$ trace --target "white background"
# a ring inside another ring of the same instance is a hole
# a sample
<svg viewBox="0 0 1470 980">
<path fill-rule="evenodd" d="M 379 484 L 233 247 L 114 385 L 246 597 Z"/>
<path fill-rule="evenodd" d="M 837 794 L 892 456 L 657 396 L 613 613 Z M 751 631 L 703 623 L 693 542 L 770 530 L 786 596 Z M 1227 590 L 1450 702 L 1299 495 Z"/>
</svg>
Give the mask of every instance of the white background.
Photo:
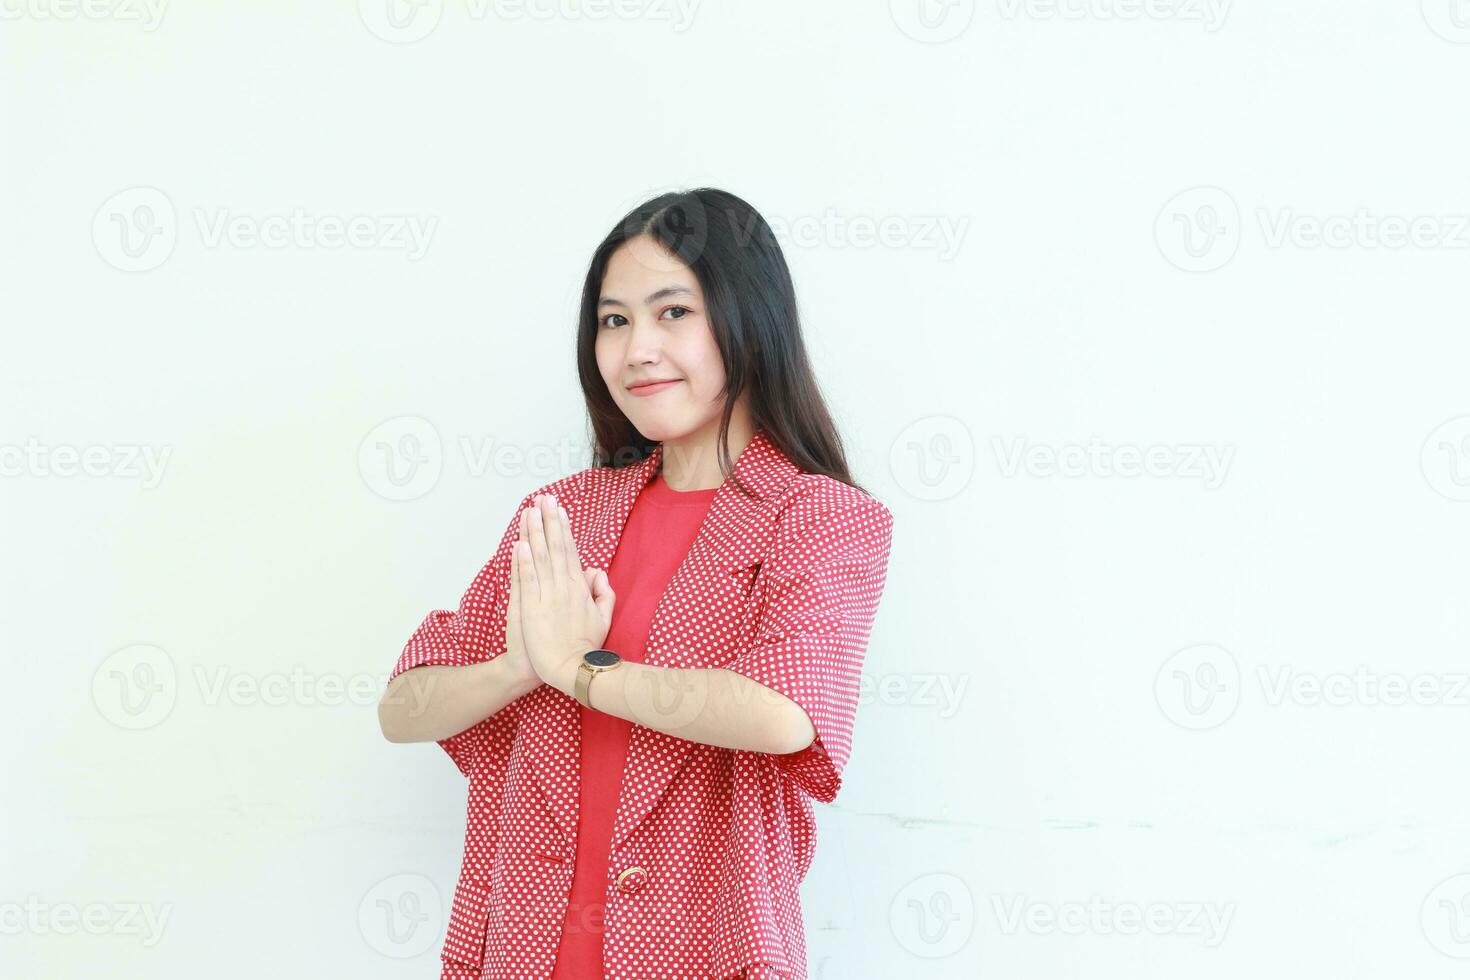
<svg viewBox="0 0 1470 980">
<path fill-rule="evenodd" d="M 1467 321 L 1470 5 L 1458 0 L 1206 4 L 1205 0 L 907 3 L 493 6 L 454 0 L 388 13 L 376 2 L 68 6 L 65 0 L 3 0 L 3 579 L 5 803 L 0 809 L 0 974 L 18 977 L 437 977 L 439 942 L 461 852 L 464 781 L 438 747 L 383 741 L 373 706 L 404 641 L 429 609 L 453 607 L 528 490 L 589 463 L 572 347 L 577 294 L 593 246 L 630 206 L 663 190 L 714 184 L 748 199 L 775 225 L 797 280 L 804 330 L 860 480 L 895 512 L 895 542 L 851 761 L 803 890 L 813 977 L 1462 977 L 1470 951 L 1467 550 L 1470 540 L 1470 342 Z M 362 244 L 333 246 L 329 232 L 264 244 L 247 234 L 297 210 L 313 223 L 365 219 Z M 377 444 L 429 460 L 403 484 Z M 416 251 L 392 230 L 401 218 L 432 229 Z"/>
</svg>

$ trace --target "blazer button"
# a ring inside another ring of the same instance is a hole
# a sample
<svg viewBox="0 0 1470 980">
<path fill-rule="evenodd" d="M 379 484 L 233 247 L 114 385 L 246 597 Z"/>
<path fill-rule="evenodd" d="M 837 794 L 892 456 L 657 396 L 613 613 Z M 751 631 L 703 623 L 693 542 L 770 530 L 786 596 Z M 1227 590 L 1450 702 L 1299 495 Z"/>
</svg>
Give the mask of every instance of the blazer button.
<svg viewBox="0 0 1470 980">
<path fill-rule="evenodd" d="M 616 877 L 616 886 L 625 893 L 630 893 L 639 890 L 646 882 L 648 875 L 645 869 L 636 866 L 625 869 Z"/>
</svg>

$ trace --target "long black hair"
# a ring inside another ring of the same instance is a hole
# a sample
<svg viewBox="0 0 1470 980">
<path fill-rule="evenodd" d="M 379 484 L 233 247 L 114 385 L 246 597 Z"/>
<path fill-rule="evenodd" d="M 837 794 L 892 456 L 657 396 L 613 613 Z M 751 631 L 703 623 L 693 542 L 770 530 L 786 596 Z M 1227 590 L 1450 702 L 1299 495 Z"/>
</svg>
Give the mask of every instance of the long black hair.
<svg viewBox="0 0 1470 980">
<path fill-rule="evenodd" d="M 749 387 L 753 426 L 804 472 L 824 474 L 863 490 L 851 477 L 840 438 L 814 376 L 800 330 L 793 282 L 782 252 L 768 223 L 750 204 L 730 192 L 704 187 L 659 195 L 633 208 L 596 247 L 585 279 L 579 316 L 577 346 L 578 370 L 591 424 L 594 467 L 623 467 L 644 460 L 658 443 L 643 436 L 616 405 L 598 368 L 595 352 L 600 292 L 611 255 L 623 242 L 646 233 L 691 269 L 702 289 L 710 326 L 726 372 L 725 399 L 717 442 L 723 473 L 733 470 L 727 434 L 737 398 Z"/>
</svg>

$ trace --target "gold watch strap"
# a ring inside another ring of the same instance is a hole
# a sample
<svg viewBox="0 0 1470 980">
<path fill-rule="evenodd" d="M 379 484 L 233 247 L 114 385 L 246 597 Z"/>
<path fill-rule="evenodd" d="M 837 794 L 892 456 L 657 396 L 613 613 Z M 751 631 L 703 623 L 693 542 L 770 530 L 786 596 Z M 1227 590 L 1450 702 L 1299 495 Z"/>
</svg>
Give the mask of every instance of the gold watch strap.
<svg viewBox="0 0 1470 980">
<path fill-rule="evenodd" d="M 594 675 L 613 669 L 621 665 L 622 661 L 614 652 L 599 648 L 584 654 L 584 660 L 579 664 L 573 692 L 575 699 L 584 706 L 590 708 L 590 685 Z M 606 660 L 611 659 L 610 663 L 599 663 L 588 662 L 596 659 Z"/>
</svg>

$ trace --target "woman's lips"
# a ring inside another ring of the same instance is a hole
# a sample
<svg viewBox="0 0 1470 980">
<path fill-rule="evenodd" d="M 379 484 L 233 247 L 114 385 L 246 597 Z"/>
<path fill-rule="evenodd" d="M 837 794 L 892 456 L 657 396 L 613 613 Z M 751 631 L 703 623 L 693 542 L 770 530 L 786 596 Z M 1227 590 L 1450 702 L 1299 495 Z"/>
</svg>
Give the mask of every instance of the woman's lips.
<svg viewBox="0 0 1470 980">
<path fill-rule="evenodd" d="M 651 396 L 667 389 L 679 383 L 683 379 L 676 379 L 672 380 L 628 389 L 633 396 L 643 397 Z"/>
</svg>

